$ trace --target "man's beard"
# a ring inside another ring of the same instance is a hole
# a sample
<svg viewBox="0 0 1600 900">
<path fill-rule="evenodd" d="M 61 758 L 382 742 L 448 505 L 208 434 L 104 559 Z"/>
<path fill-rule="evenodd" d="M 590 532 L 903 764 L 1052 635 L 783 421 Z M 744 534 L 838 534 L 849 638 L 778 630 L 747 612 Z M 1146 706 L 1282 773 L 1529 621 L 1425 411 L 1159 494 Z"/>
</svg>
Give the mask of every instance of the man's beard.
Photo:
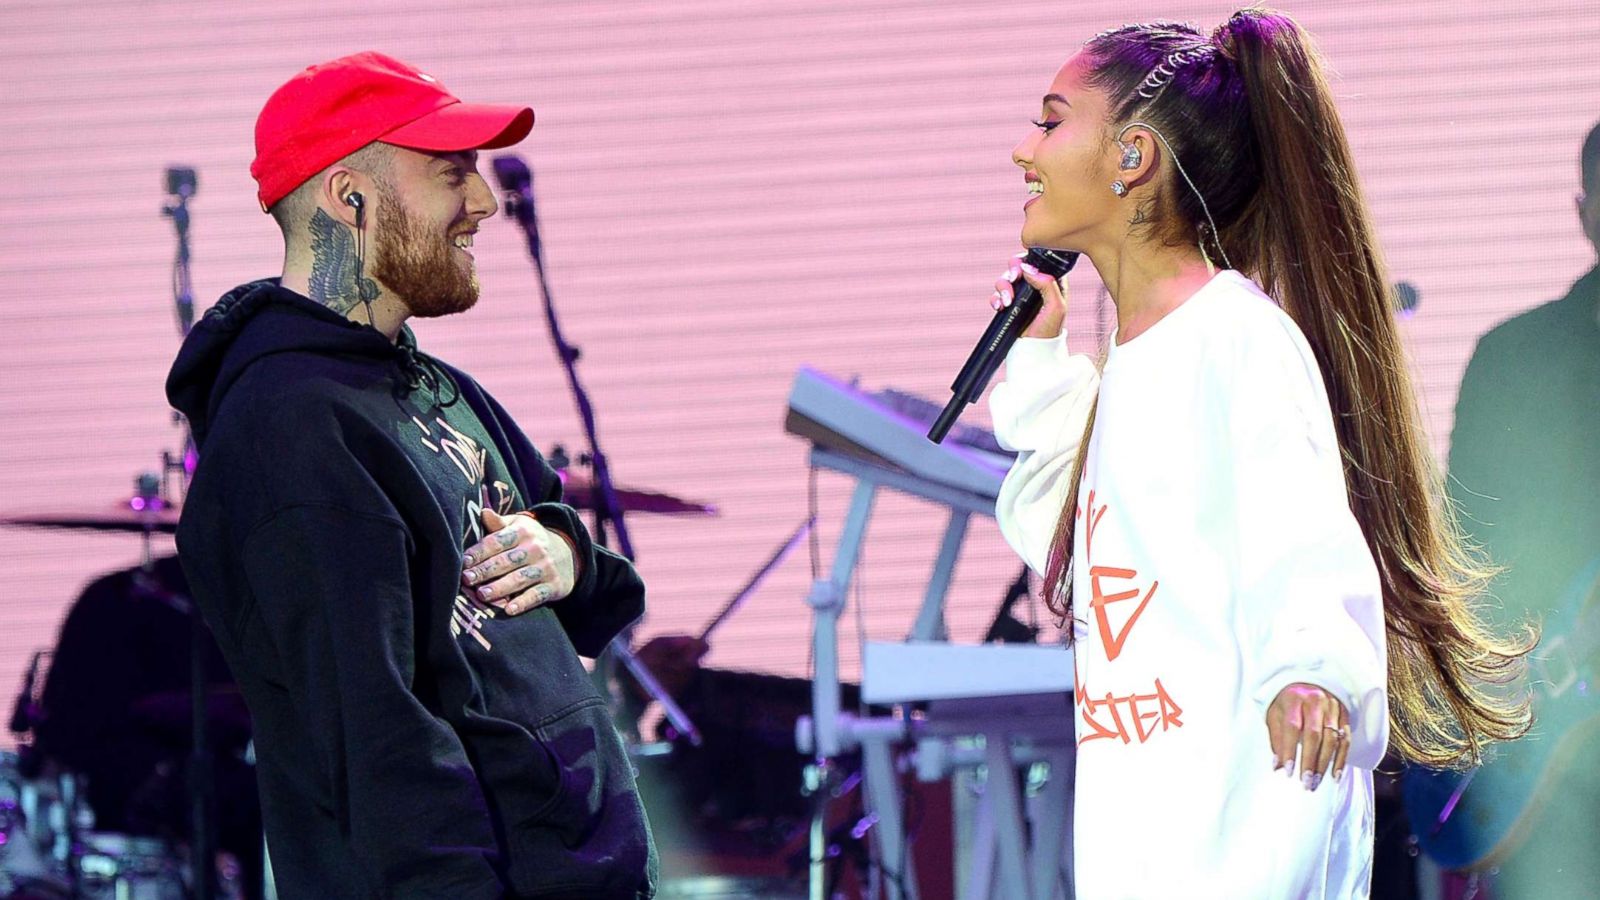
<svg viewBox="0 0 1600 900">
<path fill-rule="evenodd" d="M 465 271 L 453 256 L 454 247 L 447 234 L 428 234 L 417 220 L 410 216 L 393 194 L 383 197 L 377 208 L 374 263 L 371 275 L 406 305 L 412 315 L 421 318 L 441 317 L 470 309 L 479 299 L 479 287 L 475 271 Z"/>
</svg>

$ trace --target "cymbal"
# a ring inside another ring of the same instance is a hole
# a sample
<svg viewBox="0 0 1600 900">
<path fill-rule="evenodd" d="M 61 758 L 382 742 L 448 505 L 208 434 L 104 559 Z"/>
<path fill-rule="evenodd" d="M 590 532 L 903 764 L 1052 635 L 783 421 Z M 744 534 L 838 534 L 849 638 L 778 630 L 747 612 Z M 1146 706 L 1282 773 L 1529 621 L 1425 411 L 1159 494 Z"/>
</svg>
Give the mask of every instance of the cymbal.
<svg viewBox="0 0 1600 900">
<path fill-rule="evenodd" d="M 721 515 L 717 505 L 692 501 L 655 491 L 617 486 L 615 490 L 617 500 L 623 511 L 646 514 L 712 516 Z M 587 471 L 557 470 L 564 483 L 563 502 L 578 509 L 596 509 L 598 494 L 591 475 Z"/>
<path fill-rule="evenodd" d="M 134 498 L 109 505 L 12 513 L 0 517 L 0 526 L 19 526 L 64 529 L 80 529 L 106 531 L 174 533 L 179 519 L 179 507 L 174 504 L 163 504 L 157 507 L 136 508 L 136 504 L 144 503 L 143 498 Z"/>
<path fill-rule="evenodd" d="M 9 513 L 0 517 L 0 527 L 9 526 L 125 532 L 175 533 L 181 508 L 176 504 L 138 507 L 143 498 L 132 498 L 109 505 Z M 645 514 L 715 516 L 721 513 L 714 504 L 701 503 L 650 490 L 619 487 L 615 491 L 623 511 Z M 579 509 L 594 509 L 597 502 L 592 478 L 588 472 L 560 472 L 564 482 L 564 502 Z"/>
</svg>

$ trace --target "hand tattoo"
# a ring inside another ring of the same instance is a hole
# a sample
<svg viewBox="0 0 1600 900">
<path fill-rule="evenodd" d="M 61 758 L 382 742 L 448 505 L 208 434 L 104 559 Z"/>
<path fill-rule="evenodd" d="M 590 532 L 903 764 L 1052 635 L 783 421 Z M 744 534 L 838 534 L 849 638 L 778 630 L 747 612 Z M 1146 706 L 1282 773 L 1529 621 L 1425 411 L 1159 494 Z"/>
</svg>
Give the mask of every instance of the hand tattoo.
<svg viewBox="0 0 1600 900">
<path fill-rule="evenodd" d="M 375 300 L 379 293 L 376 283 L 362 274 L 362 261 L 356 253 L 355 242 L 350 232 L 322 209 L 318 209 L 312 216 L 310 227 L 313 258 L 308 290 L 311 299 L 341 314 L 347 314 L 359 302 Z"/>
</svg>

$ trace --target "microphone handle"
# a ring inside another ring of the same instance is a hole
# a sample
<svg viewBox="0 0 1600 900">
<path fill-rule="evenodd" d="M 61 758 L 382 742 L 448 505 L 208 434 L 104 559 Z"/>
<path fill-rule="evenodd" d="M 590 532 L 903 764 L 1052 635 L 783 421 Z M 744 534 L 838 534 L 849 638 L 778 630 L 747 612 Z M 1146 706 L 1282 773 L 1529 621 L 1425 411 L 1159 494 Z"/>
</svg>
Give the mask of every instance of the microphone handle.
<svg viewBox="0 0 1600 900">
<path fill-rule="evenodd" d="M 968 403 L 975 401 L 981 394 L 1015 342 L 1037 316 L 1042 307 L 1042 296 L 1027 282 L 1019 279 L 1015 286 L 1015 297 L 1010 305 L 996 311 L 982 337 L 973 350 L 950 388 L 956 395 L 966 397 Z"/>
<path fill-rule="evenodd" d="M 1031 324 L 1042 308 L 1044 298 L 1026 279 L 1019 277 L 1014 283 L 1014 300 L 1009 306 L 996 311 L 982 337 L 969 356 L 951 387 L 952 396 L 928 432 L 928 439 L 940 444 L 962 412 L 981 395 L 1018 338 Z M 1059 279 L 1072 269 L 1079 256 L 1078 252 L 1031 248 L 1024 260 L 1052 278 Z"/>
<path fill-rule="evenodd" d="M 928 432 L 929 440 L 940 444 L 961 414 L 980 396 L 1017 339 L 1042 309 L 1042 296 L 1024 281 L 1019 280 L 1015 298 L 1011 305 L 996 312 L 982 338 L 974 348 L 952 386 L 952 396 Z"/>
</svg>

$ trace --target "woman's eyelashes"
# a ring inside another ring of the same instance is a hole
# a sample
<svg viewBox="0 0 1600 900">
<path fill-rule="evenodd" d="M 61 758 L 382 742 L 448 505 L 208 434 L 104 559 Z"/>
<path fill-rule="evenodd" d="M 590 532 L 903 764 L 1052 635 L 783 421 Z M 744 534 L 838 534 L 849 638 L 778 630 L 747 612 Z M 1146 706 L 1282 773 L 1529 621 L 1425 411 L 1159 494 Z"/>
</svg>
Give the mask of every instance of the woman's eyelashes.
<svg viewBox="0 0 1600 900">
<path fill-rule="evenodd" d="M 1061 124 L 1060 120 L 1030 120 L 1031 124 L 1038 128 L 1047 134 Z"/>
</svg>

